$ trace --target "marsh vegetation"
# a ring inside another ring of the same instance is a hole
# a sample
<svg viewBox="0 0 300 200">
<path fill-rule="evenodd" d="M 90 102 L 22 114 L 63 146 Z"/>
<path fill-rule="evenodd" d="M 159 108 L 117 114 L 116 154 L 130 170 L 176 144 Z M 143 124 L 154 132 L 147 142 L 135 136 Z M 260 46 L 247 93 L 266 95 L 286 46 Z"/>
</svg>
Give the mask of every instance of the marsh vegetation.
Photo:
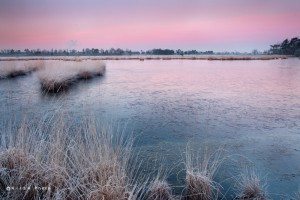
<svg viewBox="0 0 300 200">
<path fill-rule="evenodd" d="M 197 154 L 193 153 L 188 145 L 184 162 L 186 167 L 186 185 L 182 195 L 174 195 L 172 186 L 168 184 L 166 174 L 162 175 L 160 171 L 156 174 L 149 175 L 141 173 L 142 160 L 138 156 L 138 152 L 133 151 L 133 137 L 126 135 L 122 132 L 114 132 L 110 125 L 101 125 L 92 118 L 84 121 L 80 124 L 75 124 L 67 122 L 65 114 L 52 117 L 46 122 L 42 120 L 34 122 L 25 118 L 18 124 L 2 124 L 0 143 L 0 197 L 8 199 L 101 199 L 109 200 L 114 199 L 172 200 L 177 199 L 202 200 L 217 199 L 223 196 L 219 189 L 220 185 L 214 181 L 214 176 L 224 161 L 221 149 L 211 154 L 204 150 L 197 150 Z M 243 175 L 240 193 L 237 199 L 266 199 L 258 176 L 251 174 L 249 178 Z M 159 168 L 168 173 L 161 163 Z"/>
<path fill-rule="evenodd" d="M 85 79 L 90 79 L 96 76 L 102 76 L 105 71 L 105 64 L 100 61 L 86 61 L 76 60 L 74 61 L 62 61 L 48 62 L 45 68 L 39 71 L 38 75 L 41 85 L 42 90 L 45 92 L 59 92 L 64 90 L 68 88 L 80 80 Z"/>
<path fill-rule="evenodd" d="M 122 61 L 106 61 L 109 65 L 109 76 L 104 79 L 93 78 L 105 74 L 105 64 L 96 57 L 60 57 L 61 60 L 43 60 L 1 61 L 0 65 L 9 62 L 23 67 L 27 63 L 36 63 L 32 75 L 17 79 L 4 78 L 0 84 L 1 117 L 0 142 L 0 198 L 9 199 L 140 199 L 145 200 L 172 199 L 255 199 L 298 198 L 295 186 L 282 195 L 274 193 L 273 179 L 280 177 L 277 173 L 282 168 L 272 165 L 277 170 L 275 174 L 270 170 L 271 181 L 265 181 L 266 171 L 262 166 L 264 161 L 268 164 L 281 157 L 292 160 L 290 169 L 282 169 L 285 177 L 292 173 L 299 160 L 293 160 L 293 155 L 298 156 L 297 142 L 298 118 L 298 80 L 298 59 L 291 60 L 215 62 L 211 61 L 171 60 L 166 56 L 162 56 L 140 62 L 140 60 Z M 110 117 L 102 113 L 117 113 L 116 118 L 133 131 L 119 131 L 114 124 L 106 123 Z M 236 152 L 255 161 L 250 163 L 234 162 Z M 169 157 L 157 166 L 145 166 L 146 162 L 153 163 L 156 152 L 158 157 Z M 19 106 L 29 111 L 28 116 L 15 123 L 14 119 L 19 117 L 23 111 Z M 56 92 L 64 90 L 74 84 L 79 84 L 66 94 L 56 96 Z M 87 103 L 96 116 L 89 118 L 90 113 L 83 107 Z M 54 91 L 55 95 L 40 95 L 44 92 Z M 31 94 L 28 108 L 25 94 Z M 274 133 L 283 133 L 285 139 L 291 137 L 286 141 Z M 280 184 L 289 184 L 288 180 L 281 179 Z M 197 144 L 191 145 L 187 140 L 193 141 Z M 248 166 L 250 170 L 239 170 Z M 91 77 L 92 81 L 82 81 Z M 6 117 L 16 112 L 12 118 Z M 141 146 L 146 148 L 140 153 Z M 126 122 L 130 118 L 134 123 Z M 229 144 L 223 149 L 223 143 Z M 204 145 L 206 140 L 210 145 Z"/>
<path fill-rule="evenodd" d="M 31 61 L 24 62 L 6 61 L 1 62 L 0 65 L 0 79 L 9 78 L 14 78 L 14 77 L 26 75 L 34 71 L 36 71 L 43 68 L 45 63 L 44 61 L 40 60 L 29 60 Z"/>
<path fill-rule="evenodd" d="M 286 55 L 182 55 L 127 55 L 105 55 L 103 56 L 75 56 L 77 57 L 71 56 L 44 56 L 36 57 L 38 56 L 12 57 L 0 57 L 0 61 L 13 61 L 20 60 L 18 61 L 37 60 L 52 60 L 71 61 L 94 60 L 225 60 L 265 60 L 282 59 L 286 59 L 289 57 Z"/>
</svg>

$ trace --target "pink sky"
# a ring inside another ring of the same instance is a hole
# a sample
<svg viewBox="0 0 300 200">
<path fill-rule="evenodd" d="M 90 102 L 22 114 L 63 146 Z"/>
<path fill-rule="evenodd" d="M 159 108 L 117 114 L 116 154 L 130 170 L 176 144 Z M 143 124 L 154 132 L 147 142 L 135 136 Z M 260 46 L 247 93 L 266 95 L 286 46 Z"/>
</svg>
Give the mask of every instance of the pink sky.
<svg viewBox="0 0 300 200">
<path fill-rule="evenodd" d="M 260 50 L 267 50 L 270 44 L 276 43 L 288 38 L 299 36 L 300 28 L 300 0 L 267 0 L 263 1 L 255 0 L 250 1 L 234 0 L 201 0 L 154 0 L 150 1 L 130 0 L 117 1 L 95 0 L 80 1 L 72 0 L 59 1 L 55 0 L 29 0 L 25 1 L 19 0 L 0 0 L 0 49 L 9 48 L 23 49 L 28 48 L 74 48 L 78 49 L 85 48 L 127 48 L 136 50 L 156 48 L 189 49 L 223 51 L 250 51 L 256 48 Z"/>
</svg>

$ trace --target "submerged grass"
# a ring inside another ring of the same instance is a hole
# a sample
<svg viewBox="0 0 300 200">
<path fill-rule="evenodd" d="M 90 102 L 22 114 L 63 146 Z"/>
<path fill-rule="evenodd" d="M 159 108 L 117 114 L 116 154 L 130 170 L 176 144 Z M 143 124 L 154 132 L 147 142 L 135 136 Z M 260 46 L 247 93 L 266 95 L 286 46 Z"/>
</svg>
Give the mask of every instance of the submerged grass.
<svg viewBox="0 0 300 200">
<path fill-rule="evenodd" d="M 0 62 L 0 79 L 9 78 L 13 78 L 19 76 L 25 75 L 31 72 L 35 71 L 44 67 L 45 62 L 40 60 L 38 60 L 34 61 L 20 62 L 10 61 Z"/>
<path fill-rule="evenodd" d="M 84 79 L 88 79 L 92 78 L 96 76 L 102 76 L 105 71 L 105 64 L 100 61 L 56 61 L 54 62 L 49 62 L 44 69 L 39 71 L 38 75 L 41 85 L 42 90 L 46 92 L 59 92 L 66 89 L 79 80 Z"/>
</svg>

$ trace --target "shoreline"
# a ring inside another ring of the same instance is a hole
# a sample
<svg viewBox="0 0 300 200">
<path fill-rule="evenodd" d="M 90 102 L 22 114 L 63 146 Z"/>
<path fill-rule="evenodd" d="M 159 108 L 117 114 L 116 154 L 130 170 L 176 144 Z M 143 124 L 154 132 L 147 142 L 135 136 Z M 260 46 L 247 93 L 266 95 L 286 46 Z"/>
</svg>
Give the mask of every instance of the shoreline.
<svg viewBox="0 0 300 200">
<path fill-rule="evenodd" d="M 92 60 L 138 60 L 142 61 L 147 60 L 265 60 L 282 59 L 286 59 L 292 56 L 282 55 L 182 55 L 184 56 L 178 55 L 124 55 L 118 56 L 112 55 L 114 56 L 26 56 L 0 57 L 0 61 L 18 61 L 41 60 L 58 60 L 69 61 Z"/>
</svg>

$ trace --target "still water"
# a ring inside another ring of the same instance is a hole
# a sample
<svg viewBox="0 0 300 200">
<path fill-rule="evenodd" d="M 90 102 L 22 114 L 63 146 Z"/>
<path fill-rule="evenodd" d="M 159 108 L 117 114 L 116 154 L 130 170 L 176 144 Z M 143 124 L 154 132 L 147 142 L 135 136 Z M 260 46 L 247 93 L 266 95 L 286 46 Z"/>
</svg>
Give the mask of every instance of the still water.
<svg viewBox="0 0 300 200">
<path fill-rule="evenodd" d="M 164 160 L 165 167 L 174 169 L 169 175 L 168 180 L 179 194 L 181 190 L 176 187 L 182 186 L 184 177 L 179 171 L 182 167 L 186 143 L 192 143 L 194 148 L 198 148 L 204 143 L 209 144 L 212 149 L 222 146 L 225 150 L 224 156 L 228 157 L 230 161 L 225 163 L 216 179 L 224 188 L 223 192 L 228 197 L 232 196 L 233 184 L 245 162 L 250 163 L 267 184 L 267 189 L 271 197 L 275 199 L 283 198 L 287 195 L 294 193 L 300 186 L 300 59 L 290 58 L 285 60 L 255 61 L 217 61 L 195 60 L 126 60 L 106 61 L 107 70 L 105 76 L 82 82 L 60 95 L 42 95 L 37 74 L 6 80 L 0 80 L 0 107 L 1 121 L 13 115 L 18 115 L 25 112 L 36 116 L 50 114 L 58 110 L 67 113 L 75 120 L 79 120 L 84 116 L 89 116 L 92 112 L 97 121 L 113 122 L 136 136 L 135 148 L 139 149 L 145 170 L 151 170 L 152 163 L 158 163 L 155 159 Z"/>
</svg>

